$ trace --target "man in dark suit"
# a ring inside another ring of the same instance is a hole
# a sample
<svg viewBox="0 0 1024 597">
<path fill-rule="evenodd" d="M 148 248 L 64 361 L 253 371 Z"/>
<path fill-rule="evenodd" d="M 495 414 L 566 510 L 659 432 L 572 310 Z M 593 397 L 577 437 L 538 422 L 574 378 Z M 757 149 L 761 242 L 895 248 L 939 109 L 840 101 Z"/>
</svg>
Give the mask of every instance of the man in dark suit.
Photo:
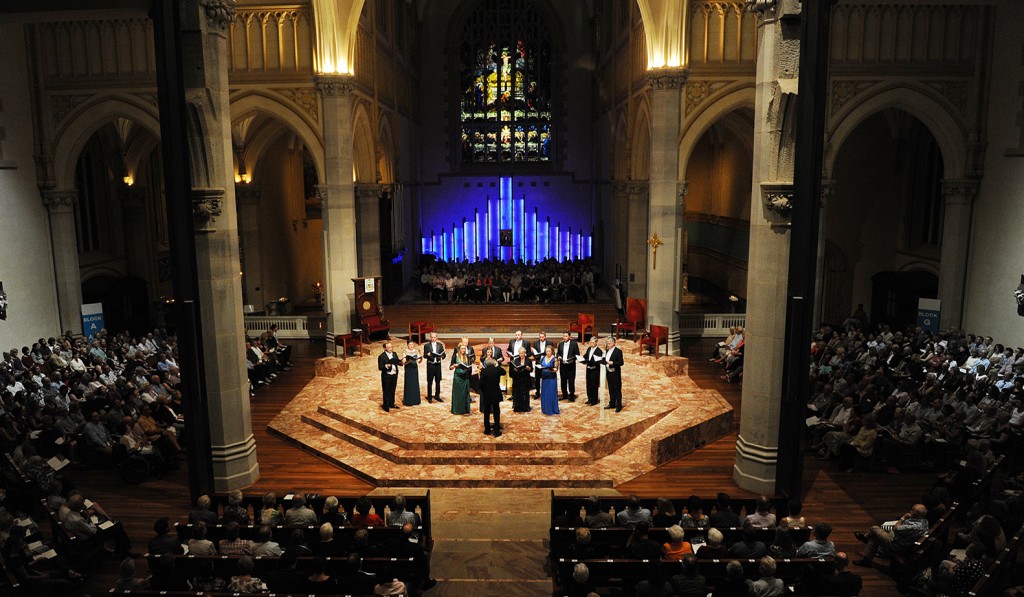
<svg viewBox="0 0 1024 597">
<path fill-rule="evenodd" d="M 575 402 L 576 398 L 575 390 L 576 370 L 576 362 L 580 356 L 580 351 L 579 344 L 571 338 L 569 332 L 564 332 L 562 339 L 557 346 L 556 354 L 559 361 L 559 374 L 561 377 L 561 398 L 566 399 L 571 402 Z"/>
<path fill-rule="evenodd" d="M 509 356 L 509 360 L 515 358 L 519 353 L 519 347 L 526 347 L 529 354 L 530 352 L 530 344 L 527 340 L 523 339 L 523 335 L 521 330 L 517 330 L 513 339 L 509 341 L 506 352 Z"/>
<path fill-rule="evenodd" d="M 502 397 L 500 386 L 500 381 L 504 371 L 499 367 L 493 358 L 486 358 L 480 373 L 480 383 L 481 393 L 480 406 L 484 416 L 484 433 L 499 438 L 502 434 L 500 422 L 500 404 Z M 493 418 L 493 426 L 491 421 Z"/>
<path fill-rule="evenodd" d="M 608 409 L 614 408 L 619 413 L 622 409 L 622 393 L 621 368 L 623 364 L 623 351 L 616 346 L 616 342 L 614 337 L 609 337 L 605 354 L 606 378 L 610 397 L 608 406 L 604 407 Z"/>
<path fill-rule="evenodd" d="M 472 366 L 477 360 L 477 356 L 474 347 L 469 343 L 469 338 L 465 336 L 461 338 L 461 342 L 465 344 L 467 348 L 467 357 L 470 365 Z M 479 394 L 480 392 L 479 379 L 479 373 L 471 373 L 469 380 L 470 384 L 470 391 Z M 470 400 L 475 402 L 475 398 L 471 395 Z M 455 352 L 453 352 L 453 359 L 455 355 Z"/>
<path fill-rule="evenodd" d="M 546 339 L 546 333 L 543 331 L 539 333 L 537 342 L 530 344 L 531 355 L 538 364 L 540 359 L 544 357 L 547 346 L 552 346 L 554 349 L 554 343 Z M 539 390 L 541 377 L 538 370 L 536 374 L 534 382 L 534 389 L 535 393 L 539 398 Z"/>
<path fill-rule="evenodd" d="M 426 370 L 427 388 L 427 400 L 432 403 L 434 399 L 440 402 L 444 402 L 440 395 L 440 385 L 442 370 L 442 360 L 446 357 L 446 353 L 444 344 L 438 340 L 436 332 L 431 332 L 430 337 L 430 342 L 425 345 L 424 352 L 427 362 Z"/>
<path fill-rule="evenodd" d="M 505 360 L 505 356 L 501 347 L 495 345 L 493 336 L 488 340 L 488 344 L 483 351 L 490 351 L 490 356 L 495 360 L 499 367 L 502 366 Z"/>
<path fill-rule="evenodd" d="M 586 377 L 587 405 L 594 405 L 599 404 L 599 392 L 601 367 L 604 362 L 604 353 L 597 345 L 597 339 L 596 335 L 592 335 L 589 341 L 589 345 L 583 358 L 586 365 Z"/>
<path fill-rule="evenodd" d="M 399 409 L 395 402 L 395 394 L 397 383 L 397 377 L 401 361 L 398 356 L 393 350 L 393 346 L 391 342 L 387 342 L 382 353 L 378 356 L 378 368 L 381 373 L 381 379 L 383 394 L 382 410 L 389 413 L 391 408 Z"/>
</svg>

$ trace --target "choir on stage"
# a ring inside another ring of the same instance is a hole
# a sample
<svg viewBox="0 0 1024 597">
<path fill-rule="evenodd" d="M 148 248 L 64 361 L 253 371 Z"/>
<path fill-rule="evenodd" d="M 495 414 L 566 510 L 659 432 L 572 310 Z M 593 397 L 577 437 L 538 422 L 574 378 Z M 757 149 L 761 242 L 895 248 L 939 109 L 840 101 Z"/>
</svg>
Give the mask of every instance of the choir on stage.
<svg viewBox="0 0 1024 597">
<path fill-rule="evenodd" d="M 566 332 L 559 343 L 548 340 L 544 331 L 532 342 L 524 339 L 521 331 L 517 331 L 505 348 L 496 345 L 491 337 L 478 356 L 466 336 L 450 354 L 435 332 L 431 333 L 429 342 L 421 346 L 410 340 L 400 355 L 389 340 L 378 358 L 383 396 L 381 408 L 386 412 L 400 408 L 395 400 L 399 370 L 405 370 L 401 406 L 415 406 L 421 403 L 419 368 L 426 361 L 426 399 L 428 403 L 441 402 L 440 383 L 444 362 L 452 373 L 451 413 L 459 415 L 471 414 L 471 391 L 480 395 L 480 410 L 484 415 L 484 433 L 497 437 L 501 436 L 500 405 L 510 384 L 513 413 L 531 412 L 531 398 L 539 399 L 541 412 L 546 415 L 559 415 L 559 400 L 576 402 L 577 364 L 585 369 L 586 405 L 598 405 L 603 377 L 610 397 L 606 409 L 622 410 L 621 369 L 624 355 L 612 337 L 601 340 L 592 335 L 584 348 Z"/>
</svg>

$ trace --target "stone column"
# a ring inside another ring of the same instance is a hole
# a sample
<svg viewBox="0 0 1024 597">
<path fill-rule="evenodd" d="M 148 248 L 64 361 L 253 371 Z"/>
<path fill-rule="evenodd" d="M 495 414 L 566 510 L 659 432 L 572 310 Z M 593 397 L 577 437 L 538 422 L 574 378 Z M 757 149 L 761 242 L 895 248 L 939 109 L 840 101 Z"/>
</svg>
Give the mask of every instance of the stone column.
<svg viewBox="0 0 1024 597">
<path fill-rule="evenodd" d="M 962 324 L 963 304 L 968 256 L 973 201 L 978 189 L 978 182 L 974 180 L 941 180 L 944 206 L 938 297 L 941 301 L 940 328 L 946 330 L 954 327 L 960 328 Z"/>
<path fill-rule="evenodd" d="M 632 182 L 626 184 L 626 204 L 623 222 L 626 222 L 628 233 L 626 237 L 627 255 L 626 263 L 627 267 L 625 281 L 627 285 L 627 296 L 648 299 L 648 287 L 649 247 L 647 243 L 649 224 L 649 201 L 650 187 L 648 182 Z"/>
<path fill-rule="evenodd" d="M 648 246 L 647 279 L 648 323 L 669 326 L 669 350 L 671 354 L 679 354 L 678 310 L 681 293 L 681 268 L 680 257 L 682 238 L 682 206 L 680 198 L 680 183 L 678 179 L 681 91 L 689 72 L 683 69 L 659 69 L 648 72 L 648 81 L 652 88 L 650 97 L 651 119 L 650 182 L 647 241 L 656 244 L 657 259 L 654 258 L 654 246 Z"/>
<path fill-rule="evenodd" d="M 820 325 L 822 316 L 824 301 L 823 286 L 824 282 L 825 250 L 825 235 L 827 219 L 827 208 L 833 196 L 835 185 L 834 179 L 823 179 L 821 185 L 821 202 L 818 226 L 818 236 L 815 284 L 815 300 L 813 317 L 814 325 Z"/>
<path fill-rule="evenodd" d="M 81 312 L 80 308 L 82 303 L 81 278 L 74 209 L 78 199 L 78 190 L 63 190 L 61 191 L 42 191 L 42 198 L 49 214 L 50 228 L 50 236 L 57 293 L 61 330 L 66 331 L 70 330 L 77 334 L 82 334 Z"/>
<path fill-rule="evenodd" d="M 258 479 L 259 469 L 251 424 L 245 356 L 239 259 L 238 221 L 236 213 L 229 99 L 227 31 L 233 19 L 235 4 L 232 0 L 188 1 L 182 9 L 183 67 L 191 121 L 189 143 L 191 154 L 192 188 L 198 287 L 198 300 L 204 350 L 208 418 L 211 446 L 210 459 L 215 492 L 223 492 L 250 485 Z"/>
<path fill-rule="evenodd" d="M 799 53 L 799 24 L 793 19 L 782 18 L 799 14 L 800 6 L 796 0 L 781 0 L 754 5 L 760 16 L 755 104 L 752 196 L 748 269 L 748 297 L 745 336 L 745 361 L 741 419 L 733 478 L 739 486 L 752 492 L 773 494 L 775 490 L 784 353 L 790 237 L 789 214 L 792 199 L 793 155 L 792 131 L 796 122 L 787 122 L 787 105 L 796 99 Z"/>
<path fill-rule="evenodd" d="M 319 186 L 316 193 L 323 199 L 325 290 L 324 308 L 327 313 L 328 354 L 333 354 L 334 347 L 330 340 L 333 335 L 351 332 L 353 291 L 352 278 L 358 277 L 356 224 L 357 220 L 353 178 L 352 96 L 354 88 L 354 77 L 350 75 L 321 75 L 316 84 L 322 96 L 325 150 L 325 184 Z"/>
<path fill-rule="evenodd" d="M 607 228 L 612 234 L 613 243 L 611 247 L 611 266 L 609 272 L 609 284 L 611 283 L 615 274 L 615 265 L 619 266 L 619 276 L 628 293 L 629 257 L 629 245 L 630 241 L 628 227 L 624 231 L 622 223 L 629 223 L 629 183 L 623 182 L 612 182 L 612 203 L 611 214 L 613 225 Z"/>
<path fill-rule="evenodd" d="M 147 210 L 147 201 L 149 197 L 147 190 L 134 185 L 123 187 L 120 194 L 126 242 L 126 260 L 128 273 L 146 280 L 151 303 L 156 300 L 157 278 L 155 267 L 154 245 Z"/>
<path fill-rule="evenodd" d="M 260 192 L 259 185 L 235 183 L 235 193 L 238 216 L 238 226 L 241 245 L 242 299 L 244 304 L 252 304 L 257 311 L 262 310 L 266 302 L 263 290 L 260 224 Z"/>
<path fill-rule="evenodd" d="M 359 276 L 366 277 L 382 275 L 381 251 L 380 245 L 381 233 L 380 210 L 381 186 L 376 184 L 356 184 L 355 191 L 358 223 L 358 268 Z"/>
</svg>

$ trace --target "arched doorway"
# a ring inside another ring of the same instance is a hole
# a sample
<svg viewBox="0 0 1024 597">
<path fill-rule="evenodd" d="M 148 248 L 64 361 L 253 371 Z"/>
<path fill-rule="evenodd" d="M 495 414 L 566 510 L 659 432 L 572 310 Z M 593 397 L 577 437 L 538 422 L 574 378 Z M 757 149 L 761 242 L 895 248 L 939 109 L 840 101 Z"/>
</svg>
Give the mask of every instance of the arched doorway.
<svg viewBox="0 0 1024 597">
<path fill-rule="evenodd" d="M 688 278 L 688 289 L 698 302 L 704 303 L 703 309 L 722 310 L 730 308 L 729 296 L 745 297 L 747 286 L 747 265 L 748 257 L 753 154 L 753 111 L 745 106 L 724 114 L 706 128 L 690 150 L 685 173 L 688 186 L 685 200 L 684 227 L 686 238 L 686 252 L 684 256 L 684 273 Z"/>
<path fill-rule="evenodd" d="M 848 291 L 845 296 L 833 291 L 822 306 L 822 313 L 849 313 L 852 306 L 862 303 L 884 311 L 871 314 L 872 322 L 900 320 L 905 323 L 913 321 L 913 313 L 907 314 L 904 299 L 912 302 L 915 310 L 917 296 L 935 296 L 936 290 L 910 273 L 894 277 L 896 272 L 911 269 L 939 271 L 943 221 L 941 184 L 944 174 L 943 155 L 934 135 L 922 121 L 902 109 L 889 107 L 868 116 L 851 131 L 838 151 L 832 172 L 834 188 L 824 214 L 824 234 L 834 253 L 844 255 L 849 279 Z"/>
</svg>

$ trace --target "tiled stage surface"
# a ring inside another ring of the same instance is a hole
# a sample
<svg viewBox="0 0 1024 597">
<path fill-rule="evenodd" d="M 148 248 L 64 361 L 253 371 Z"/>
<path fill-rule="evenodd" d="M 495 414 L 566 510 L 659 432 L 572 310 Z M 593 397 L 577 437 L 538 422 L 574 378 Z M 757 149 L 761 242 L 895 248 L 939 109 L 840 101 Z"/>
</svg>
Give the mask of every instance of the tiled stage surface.
<svg viewBox="0 0 1024 597">
<path fill-rule="evenodd" d="M 626 357 L 623 375 L 624 410 L 620 413 L 585 404 L 585 397 L 573 403 L 560 401 L 560 416 L 544 416 L 536 399 L 530 413 L 513 413 L 509 399 L 502 403 L 503 436 L 496 439 L 483 434 L 479 402 L 472 403 L 472 415 L 450 414 L 451 373 L 444 371 L 441 392 L 446 402 L 406 407 L 386 413 L 381 410 L 380 378 L 375 357 L 382 349 L 381 342 L 371 347 L 370 355 L 342 360 L 330 358 L 318 362 L 318 374 L 270 424 L 268 430 L 368 481 L 383 486 L 480 487 L 614 487 L 733 431 L 732 409 L 717 391 L 699 389 L 686 374 L 687 362 L 684 358 L 639 356 L 631 341 L 620 341 Z M 584 368 L 578 365 L 577 396 L 585 396 Z M 396 400 L 401 401 L 404 375 L 400 374 Z M 420 366 L 420 387 L 425 389 L 425 366 Z"/>
</svg>

